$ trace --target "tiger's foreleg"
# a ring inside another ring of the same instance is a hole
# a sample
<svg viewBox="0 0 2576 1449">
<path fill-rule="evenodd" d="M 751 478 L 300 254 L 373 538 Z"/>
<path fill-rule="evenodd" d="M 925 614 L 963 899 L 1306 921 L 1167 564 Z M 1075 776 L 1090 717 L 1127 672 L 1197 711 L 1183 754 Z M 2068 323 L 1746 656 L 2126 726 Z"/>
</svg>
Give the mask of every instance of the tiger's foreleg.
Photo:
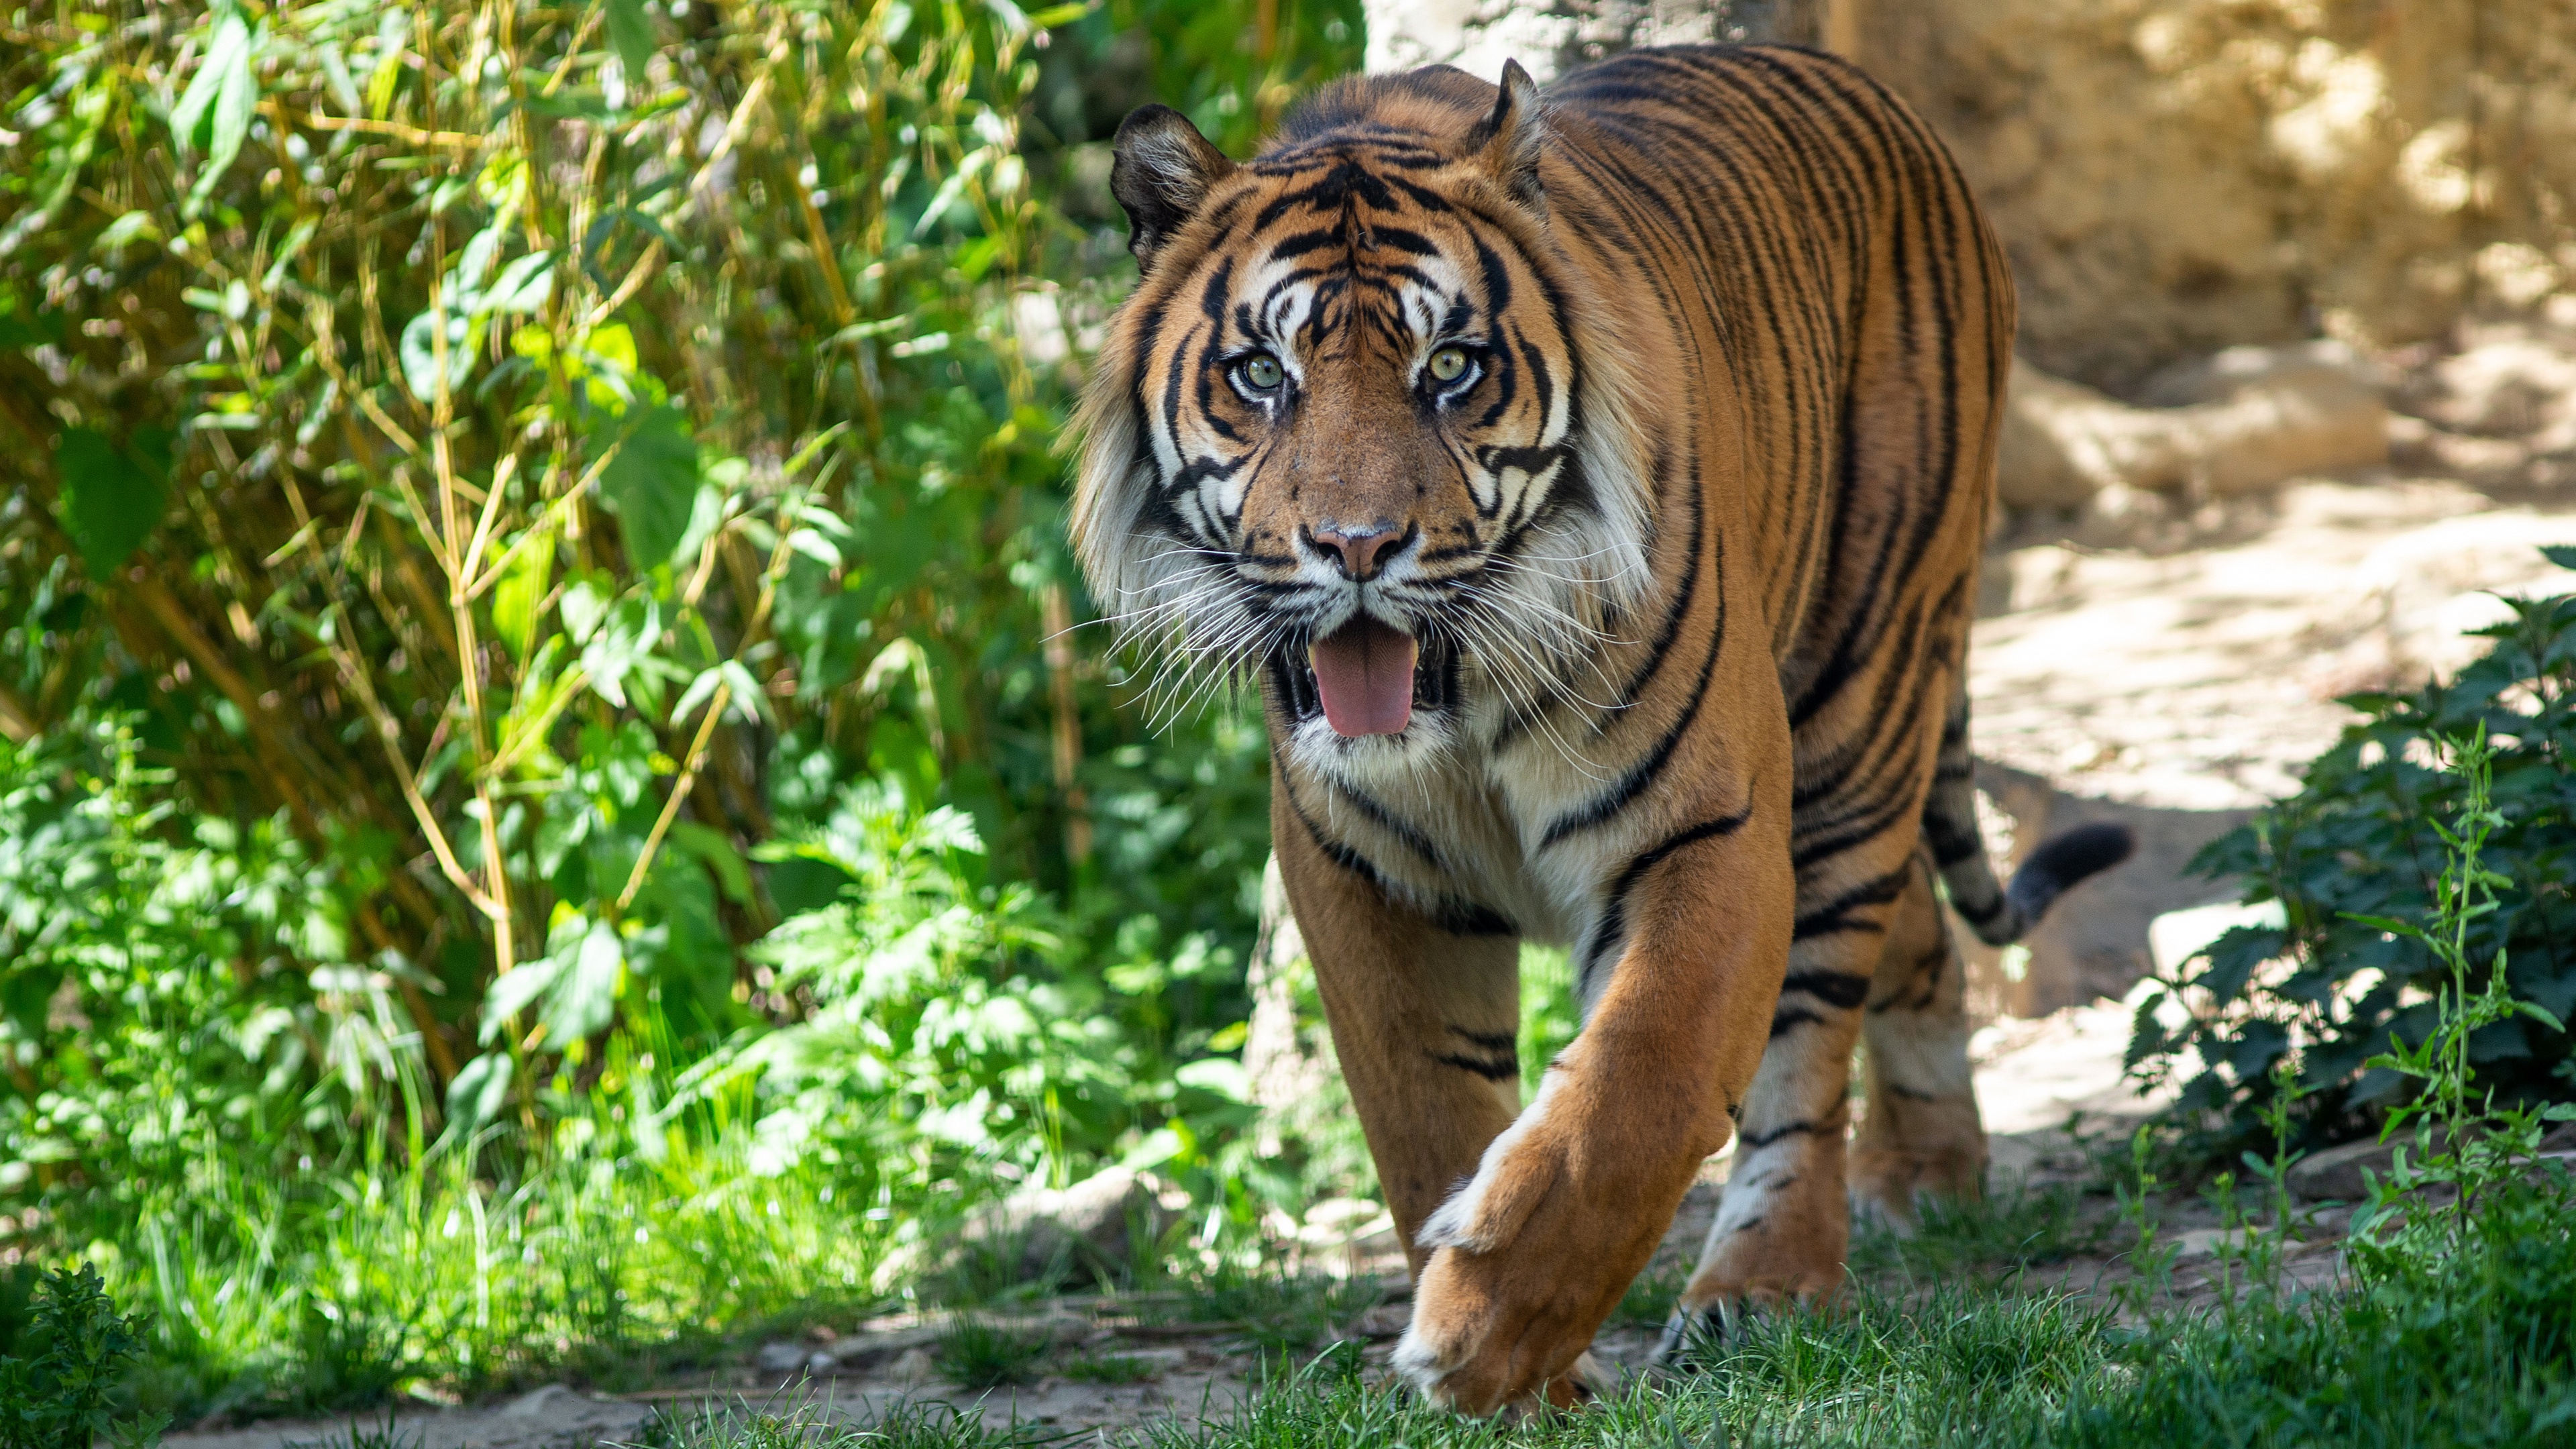
<svg viewBox="0 0 2576 1449">
<path fill-rule="evenodd" d="M 1855 1212 L 1903 1231 L 1913 1228 L 1918 1201 L 1928 1195 L 1970 1200 L 1982 1195 L 1988 1152 L 1969 1064 L 1964 968 L 1933 885 L 1931 860 L 1918 852 L 1913 883 L 1899 903 L 1863 1016 L 1866 1111 L 1852 1148 L 1850 1199 Z"/>
<path fill-rule="evenodd" d="M 1395 902 L 1363 870 L 1328 857 L 1286 799 L 1274 803 L 1274 841 L 1286 888 L 1311 958 L 1338 1058 L 1413 1272 L 1419 1277 L 1426 1252 L 1414 1240 L 1449 1190 L 1473 1173 L 1487 1144 L 1509 1125 L 1521 1106 L 1521 1077 L 1516 1051 L 1518 1023 L 1518 943 L 1514 937 L 1453 935 Z"/>
<path fill-rule="evenodd" d="M 1548 1069 L 1538 1094 L 1418 1234 L 1433 1251 L 1419 1276 L 1412 1322 L 1394 1357 L 1395 1368 L 1436 1403 L 1485 1414 L 1541 1391 L 1554 1403 L 1572 1402 L 1585 1349 L 1657 1245 L 1701 1161 L 1728 1139 L 1731 1113 L 1760 1061 L 1765 1016 L 1788 944 L 1792 890 L 1786 847 L 1786 780 L 1744 798 L 1696 804 L 1615 872 L 1596 939 L 1578 954 L 1578 970 L 1599 983 L 1583 1033 Z"/>
</svg>

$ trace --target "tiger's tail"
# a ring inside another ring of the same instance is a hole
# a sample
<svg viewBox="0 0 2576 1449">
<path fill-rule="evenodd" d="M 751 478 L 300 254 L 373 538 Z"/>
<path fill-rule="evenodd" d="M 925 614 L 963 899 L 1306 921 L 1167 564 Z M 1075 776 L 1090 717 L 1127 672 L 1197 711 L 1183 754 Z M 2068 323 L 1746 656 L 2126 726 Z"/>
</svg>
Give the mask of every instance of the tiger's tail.
<svg viewBox="0 0 2576 1449">
<path fill-rule="evenodd" d="M 2110 822 L 2087 823 L 2052 836 L 2028 854 L 2007 886 L 1997 880 L 1976 821 L 1972 761 L 1968 741 L 1969 707 L 1964 678 L 1955 690 L 1946 718 L 1934 782 L 1924 810 L 1923 832 L 1955 910 L 1984 942 L 1997 947 L 2015 942 L 2033 927 L 2055 899 L 2083 879 L 2121 863 L 2132 853 L 2135 838 L 2126 826 Z"/>
</svg>

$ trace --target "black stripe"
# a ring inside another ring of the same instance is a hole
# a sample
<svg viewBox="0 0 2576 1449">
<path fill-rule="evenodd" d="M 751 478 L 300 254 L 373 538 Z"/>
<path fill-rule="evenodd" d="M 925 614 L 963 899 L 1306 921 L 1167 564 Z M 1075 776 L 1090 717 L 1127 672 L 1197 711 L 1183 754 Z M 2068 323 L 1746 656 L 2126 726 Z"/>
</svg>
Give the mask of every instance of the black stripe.
<svg viewBox="0 0 2576 1449">
<path fill-rule="evenodd" d="M 1903 891 L 1910 865 L 1852 888 L 1814 911 L 1799 915 L 1793 927 L 1793 941 L 1842 932 L 1884 932 L 1884 923 L 1851 914 L 1866 907 L 1883 905 L 1894 900 Z"/>
<path fill-rule="evenodd" d="M 1490 1059 L 1473 1058 L 1462 1054 L 1444 1053 L 1433 1055 L 1432 1059 L 1443 1064 L 1460 1068 L 1490 1080 L 1498 1081 L 1518 1076 L 1520 1071 L 1516 1056 L 1507 1056 Z"/>
<path fill-rule="evenodd" d="M 1848 1010 L 1860 1006 L 1866 997 L 1870 982 L 1869 976 L 1818 969 L 1791 972 L 1783 981 L 1782 992 L 1800 992 L 1814 997 L 1837 1009 Z"/>
<path fill-rule="evenodd" d="M 1817 1132 L 1816 1122 L 1802 1119 L 1765 1132 L 1745 1131 L 1739 1134 L 1740 1146 L 1759 1150 L 1792 1135 Z"/>
<path fill-rule="evenodd" d="M 1768 1036 L 1775 1039 L 1796 1026 L 1806 1024 L 1822 1024 L 1823 1018 L 1818 1014 L 1803 1008 L 1783 1008 L 1775 1011 L 1769 1029 Z"/>
<path fill-rule="evenodd" d="M 1602 952 L 1625 935 L 1626 898 L 1646 872 L 1676 851 L 1703 840 L 1733 833 L 1748 821 L 1754 807 L 1750 801 L 1734 815 L 1708 819 L 1678 831 L 1631 859 L 1611 888 L 1608 901 L 1578 975 L 1578 994 L 1589 997 L 1589 981 Z"/>
</svg>

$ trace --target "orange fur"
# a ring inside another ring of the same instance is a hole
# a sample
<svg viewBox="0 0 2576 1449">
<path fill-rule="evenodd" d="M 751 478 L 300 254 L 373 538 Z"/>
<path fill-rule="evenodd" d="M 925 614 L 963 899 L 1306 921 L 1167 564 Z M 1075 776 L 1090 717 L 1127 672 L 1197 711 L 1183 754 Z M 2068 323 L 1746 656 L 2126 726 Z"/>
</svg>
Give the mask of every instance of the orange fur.
<svg viewBox="0 0 2576 1449">
<path fill-rule="evenodd" d="M 1916 1110 L 1912 1074 L 1965 1083 L 1955 979 L 1927 975 L 1932 867 L 1990 932 L 2016 931 L 2027 913 L 1993 883 L 1966 811 L 1964 657 L 2013 312 L 2006 267 L 1945 151 L 1901 103 L 1829 56 L 1759 47 L 1638 52 L 1576 76 L 1545 98 L 1512 66 L 1500 90 L 1445 68 L 1337 85 L 1305 105 L 1258 158 L 1236 166 L 1161 107 L 1129 118 L 1114 179 L 1144 276 L 1117 319 L 1087 402 L 1075 535 L 1098 597 L 1193 687 L 1209 673 L 1259 676 L 1273 739 L 1274 841 L 1360 1117 L 1420 1283 L 1397 1366 L 1433 1398 L 1472 1411 L 1577 1394 L 1590 1338 L 1654 1248 L 1701 1161 L 1741 1131 L 1737 1171 L 1683 1322 L 1746 1299 L 1830 1289 L 1845 1247 L 1843 1086 L 1868 996 L 1924 1001 L 1869 1017 L 1873 1056 L 1895 1064 L 1867 1119 L 1860 1192 L 1902 1214 L 1919 1188 L 1970 1190 L 1984 1154 L 1971 1097 Z M 1339 735 L 1322 713 L 1309 647 L 1393 629 L 1415 641 L 1412 714 L 1399 733 Z M 1516 943 L 1561 940 L 1576 958 L 1587 1023 L 1525 1108 L 1518 1099 Z"/>
</svg>

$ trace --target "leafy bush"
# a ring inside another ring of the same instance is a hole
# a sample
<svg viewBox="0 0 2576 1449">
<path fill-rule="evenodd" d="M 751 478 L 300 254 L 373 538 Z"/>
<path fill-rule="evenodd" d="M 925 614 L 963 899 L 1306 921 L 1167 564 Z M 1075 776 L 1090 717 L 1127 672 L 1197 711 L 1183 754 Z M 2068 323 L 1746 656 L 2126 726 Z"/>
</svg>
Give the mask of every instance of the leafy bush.
<svg viewBox="0 0 2576 1449">
<path fill-rule="evenodd" d="M 1304 86 L 1357 61 L 1355 0 L 1221 8 L 1148 0 L 1044 7 L 645 0 L 392 7 L 335 0 L 116 1 L 20 14 L 0 49 L 0 1121 L 0 1199 L 13 1249 L 55 1260 L 96 1241 L 108 1284 L 153 1294 L 154 1393 L 193 1410 L 338 1404 L 415 1375 L 486 1386 L 613 1348 L 895 1289 L 905 1251 L 972 1197 L 1117 1158 L 1171 1162 L 1247 1228 L 1263 1206 L 1242 1180 L 1232 1062 L 1267 821 L 1259 722 L 1219 710 L 1152 733 L 1065 557 L 1059 432 L 1091 338 L 1131 275 L 1105 185 L 1106 139 L 1130 105 L 1167 99 L 1238 151 Z"/>
<path fill-rule="evenodd" d="M 2492 823 L 2482 841 L 2482 870 L 2494 874 L 2494 909 L 2468 912 L 2457 952 L 2480 976 L 2499 959 L 2513 1000 L 2542 1010 L 2510 1012 L 2468 1036 L 2465 1060 L 2499 1105 L 2576 1096 L 2569 1035 L 2558 1026 L 2576 1006 L 2576 904 L 2568 886 L 2576 856 L 2576 594 L 2508 601 L 2514 618 L 2479 632 L 2496 643 L 2454 678 L 2408 694 L 2351 696 L 2364 718 L 2309 767 L 2301 790 L 2207 847 L 2194 865 L 2212 876 L 2243 876 L 2248 903 L 2280 902 L 2283 926 L 2233 928 L 2140 1004 L 2128 1061 L 2150 1075 L 2173 1071 L 2184 1049 L 2196 1051 L 2201 1069 L 2182 1086 L 2180 1109 L 2217 1115 L 2229 1135 L 2252 1135 L 2273 1092 L 2276 1063 L 2291 1057 L 2298 1123 L 2310 1139 L 2346 1135 L 2405 1103 L 2416 1089 L 2395 1067 L 2370 1063 L 2393 1042 L 2412 1053 L 2436 1034 L 2454 970 L 2436 943 L 2391 926 L 2441 918 L 2447 822 L 2462 820 L 2474 787 L 2466 774 L 2442 767 L 2446 740 L 2491 739 Z M 2576 549 L 2548 548 L 2552 562 L 2576 567 Z"/>
<path fill-rule="evenodd" d="M 133 1323 L 117 1313 L 95 1271 L 84 1263 L 76 1269 L 40 1275 L 21 1265 L 0 1276 L 0 1449 L 87 1449 L 102 1438 L 119 1449 L 154 1441 L 167 1419 L 119 1420 L 111 1413 L 123 1370 L 138 1356 L 141 1344 Z"/>
</svg>

